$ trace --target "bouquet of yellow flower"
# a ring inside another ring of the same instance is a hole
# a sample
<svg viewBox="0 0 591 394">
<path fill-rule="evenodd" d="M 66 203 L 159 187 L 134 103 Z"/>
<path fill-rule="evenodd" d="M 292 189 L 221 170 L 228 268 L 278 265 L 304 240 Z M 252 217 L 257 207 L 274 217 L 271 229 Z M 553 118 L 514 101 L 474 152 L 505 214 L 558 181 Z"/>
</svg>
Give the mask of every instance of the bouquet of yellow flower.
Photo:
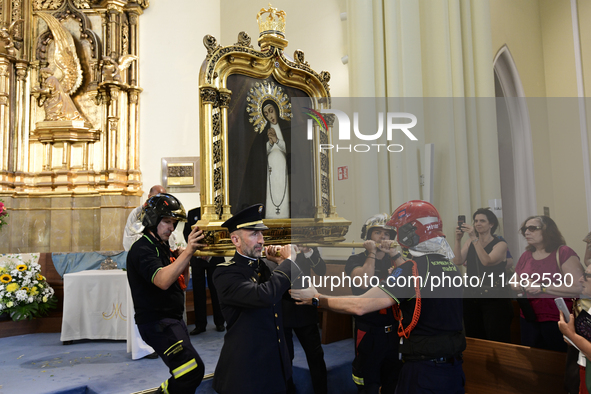
<svg viewBox="0 0 591 394">
<path fill-rule="evenodd" d="M 34 318 L 46 315 L 49 311 L 57 306 L 57 299 L 54 294 L 54 290 L 50 287 L 45 278 L 40 272 L 41 266 L 35 262 L 31 261 L 23 261 L 22 255 L 13 255 L 6 259 L 7 255 L 3 255 L 4 259 L 0 259 L 0 314 L 7 313 L 10 315 L 11 319 L 15 321 Z"/>
<path fill-rule="evenodd" d="M 8 225 L 7 221 L 5 220 L 8 218 L 9 214 L 8 214 L 6 206 L 4 204 L 3 200 L 0 200 L 0 231 L 4 225 Z"/>
</svg>

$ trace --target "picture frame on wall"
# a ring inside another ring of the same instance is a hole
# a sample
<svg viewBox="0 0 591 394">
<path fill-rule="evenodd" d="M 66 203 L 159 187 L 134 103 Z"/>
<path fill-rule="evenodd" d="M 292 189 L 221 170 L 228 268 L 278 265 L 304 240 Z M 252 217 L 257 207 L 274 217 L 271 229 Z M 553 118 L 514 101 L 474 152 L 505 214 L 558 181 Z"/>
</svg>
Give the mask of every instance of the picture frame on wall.
<svg viewBox="0 0 591 394">
<path fill-rule="evenodd" d="M 198 155 L 193 157 L 166 157 L 161 159 L 162 167 L 161 173 L 162 177 L 162 185 L 166 188 L 168 193 L 175 193 L 188 192 L 195 193 L 200 191 L 198 174 L 200 173 L 199 163 L 199 159 Z"/>
</svg>

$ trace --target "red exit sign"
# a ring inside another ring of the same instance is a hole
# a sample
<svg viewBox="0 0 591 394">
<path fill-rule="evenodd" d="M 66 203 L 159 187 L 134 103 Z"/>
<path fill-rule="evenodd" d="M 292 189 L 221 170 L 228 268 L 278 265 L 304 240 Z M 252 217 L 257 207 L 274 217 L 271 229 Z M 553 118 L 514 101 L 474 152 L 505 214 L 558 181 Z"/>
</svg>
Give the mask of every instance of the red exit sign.
<svg viewBox="0 0 591 394">
<path fill-rule="evenodd" d="M 338 180 L 343 180 L 348 179 L 348 166 L 341 166 L 343 167 L 338 167 Z"/>
</svg>

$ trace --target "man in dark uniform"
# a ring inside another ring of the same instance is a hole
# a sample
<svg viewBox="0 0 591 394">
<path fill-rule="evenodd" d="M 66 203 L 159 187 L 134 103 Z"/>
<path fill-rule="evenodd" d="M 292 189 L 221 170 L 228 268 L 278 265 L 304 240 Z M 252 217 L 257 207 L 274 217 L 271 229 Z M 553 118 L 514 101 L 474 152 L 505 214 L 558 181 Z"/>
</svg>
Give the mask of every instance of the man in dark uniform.
<svg viewBox="0 0 591 394">
<path fill-rule="evenodd" d="M 291 365 L 284 335 L 281 308 L 281 298 L 301 272 L 294 262 L 295 248 L 290 245 L 281 247 L 271 246 L 266 248 L 267 258 L 279 265 L 273 272 L 260 259 L 264 243 L 262 231 L 268 229 L 263 223 L 262 216 L 264 207 L 261 203 L 247 208 L 226 221 L 222 226 L 228 229 L 232 241 L 236 248 L 236 253 L 231 261 L 219 264 L 214 274 L 214 280 L 227 326 L 224 342 L 214 376 L 213 387 L 216 392 L 224 394 L 245 393 L 261 394 L 286 393 L 286 382 L 291 376 Z"/>
<path fill-rule="evenodd" d="M 222 333 L 225 329 L 224 324 L 224 319 L 219 302 L 216 289 L 213 283 L 213 273 L 217 265 L 225 261 L 223 257 L 201 256 L 203 257 L 193 256 L 190 264 L 191 268 L 193 291 L 194 310 L 195 320 L 195 327 L 190 333 L 190 335 L 197 335 L 206 331 L 207 319 L 207 312 L 206 303 L 207 299 L 206 292 L 206 287 L 209 288 L 214 322 L 217 331 Z M 188 218 L 183 230 L 183 233 L 186 241 L 191 231 L 191 227 L 200 219 L 200 207 L 196 207 L 188 212 Z M 206 284 L 206 275 L 207 277 L 207 287 Z"/>
<path fill-rule="evenodd" d="M 294 331 L 305 353 L 315 394 L 324 394 L 328 393 L 327 382 L 327 372 L 318 325 L 318 313 L 316 307 L 308 305 L 296 305 L 295 302 L 287 292 L 282 301 L 284 332 L 291 360 L 293 365 L 294 354 L 293 333 Z M 326 265 L 317 248 L 298 247 L 299 251 L 295 262 L 302 271 L 302 277 L 311 276 L 311 271 L 320 276 L 324 276 L 326 272 Z M 296 388 L 291 378 L 288 382 L 288 394 L 296 393 Z M 294 283 L 293 288 L 302 288 L 301 278 Z"/>
<path fill-rule="evenodd" d="M 395 314 L 402 317 L 397 330 L 402 340 L 400 350 L 404 363 L 400 374 L 396 392 L 407 394 L 422 393 L 459 394 L 464 393 L 465 376 L 462 369 L 462 353 L 466 345 L 462 327 L 462 281 L 454 283 L 453 279 L 461 276 L 453 263 L 449 259 L 452 255 L 451 248 L 441 232 L 442 222 L 436 209 L 430 203 L 415 200 L 404 204 L 395 211 L 387 224 L 397 229 L 399 244 L 409 248 L 415 260 L 409 260 L 394 270 L 388 278 L 362 295 L 354 297 L 331 297 L 319 294 L 313 287 L 302 290 L 291 290 L 292 296 L 306 304 L 316 302 L 321 306 L 342 313 L 362 314 L 394 306 Z M 436 286 L 433 277 L 441 278 L 445 276 L 451 279 L 446 285 Z"/>
<path fill-rule="evenodd" d="M 184 302 L 184 289 L 188 280 L 188 269 L 191 257 L 196 250 L 203 245 L 198 242 L 204 238 L 202 232 L 197 227 L 189 234 L 187 247 L 175 258 L 168 245 L 168 239 L 179 221 L 186 221 L 186 215 L 183 207 L 174 196 L 163 193 L 152 197 L 145 203 L 143 220 L 144 235 L 133 244 L 127 258 L 127 274 L 135 309 L 135 318 L 142 339 L 155 350 L 169 368 L 171 375 L 158 389 L 160 393 L 194 393 L 204 375 L 204 365 L 197 352 L 191 344 L 187 328 L 183 320 Z"/>
<path fill-rule="evenodd" d="M 360 394 L 394 394 L 402 363 L 399 359 L 398 344 L 399 340 L 396 334 L 396 321 L 391 307 L 354 317 L 355 325 L 354 335 L 355 343 L 355 358 L 352 365 L 352 376 Z M 388 276 L 390 268 L 396 265 L 396 259 L 400 257 L 390 241 L 395 238 L 396 233 L 392 227 L 385 225 L 389 218 L 388 214 L 382 213 L 371 217 L 362 225 L 361 237 L 364 241 L 365 252 L 350 256 L 345 267 L 345 273 L 352 278 L 364 283 L 360 286 L 352 286 L 352 295 L 361 295 L 368 291 L 372 286 L 368 283 L 372 277 L 377 278 L 374 285 Z"/>
</svg>

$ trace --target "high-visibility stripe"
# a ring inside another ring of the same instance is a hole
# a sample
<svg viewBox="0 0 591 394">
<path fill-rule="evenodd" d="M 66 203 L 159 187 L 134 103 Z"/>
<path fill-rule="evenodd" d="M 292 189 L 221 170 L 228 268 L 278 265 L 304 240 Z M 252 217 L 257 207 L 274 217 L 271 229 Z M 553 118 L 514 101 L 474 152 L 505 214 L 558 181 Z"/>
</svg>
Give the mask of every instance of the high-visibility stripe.
<svg viewBox="0 0 591 394">
<path fill-rule="evenodd" d="M 356 376 L 354 375 L 352 375 L 352 378 L 355 384 L 363 386 L 364 384 L 364 379 Z"/>
<path fill-rule="evenodd" d="M 383 286 L 381 285 L 377 287 L 382 290 L 387 294 L 398 304 L 400 304 L 400 301 L 391 293 Z"/>
<path fill-rule="evenodd" d="M 168 356 L 169 351 L 173 350 L 171 349 L 177 346 L 183 342 L 183 340 L 181 340 L 172 345 L 167 349 L 165 350 L 164 354 Z"/>
<path fill-rule="evenodd" d="M 173 370 L 172 373 L 175 379 L 178 379 L 187 373 L 197 368 L 197 363 L 195 359 L 193 359 L 188 362 Z"/>
<path fill-rule="evenodd" d="M 170 394 L 168 390 L 168 380 L 167 380 L 160 385 L 162 386 L 160 386 L 164 394 Z"/>
</svg>

